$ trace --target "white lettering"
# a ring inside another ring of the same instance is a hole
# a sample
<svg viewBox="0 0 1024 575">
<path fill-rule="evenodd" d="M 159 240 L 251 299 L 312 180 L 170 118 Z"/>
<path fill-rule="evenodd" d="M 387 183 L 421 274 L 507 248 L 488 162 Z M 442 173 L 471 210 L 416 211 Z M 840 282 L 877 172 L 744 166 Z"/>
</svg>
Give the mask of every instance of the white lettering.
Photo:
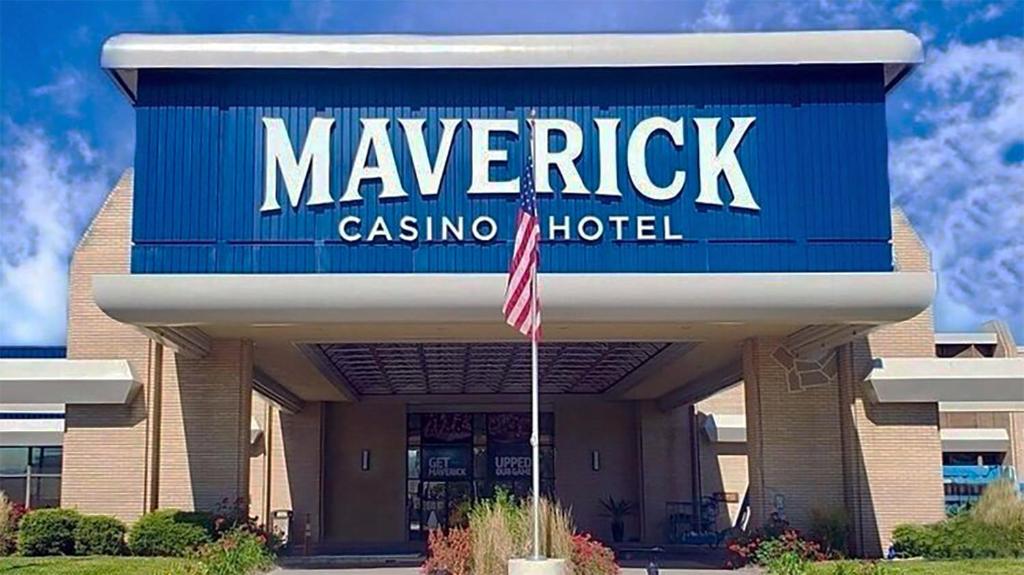
<svg viewBox="0 0 1024 575">
<path fill-rule="evenodd" d="M 680 233 L 675 233 L 672 231 L 671 220 L 671 216 L 666 214 L 663 218 L 663 236 L 666 241 L 672 241 L 683 240 L 683 235 Z"/>
<path fill-rule="evenodd" d="M 600 182 L 596 194 L 600 196 L 621 197 L 621 192 L 618 186 L 618 164 L 617 131 L 620 120 L 616 118 L 595 118 L 594 121 L 598 128 L 599 140 Z"/>
<path fill-rule="evenodd" d="M 622 241 L 624 236 L 623 234 L 624 226 L 628 221 L 629 218 L 626 216 L 610 216 L 609 219 L 615 226 L 616 230 L 615 236 L 617 241 Z"/>
<path fill-rule="evenodd" d="M 569 239 L 570 220 L 569 216 L 564 216 L 560 224 L 556 219 L 555 216 L 549 216 L 549 223 L 548 227 L 549 231 L 549 240 L 552 241 L 556 240 L 556 234 L 561 233 L 563 241 Z"/>
<path fill-rule="evenodd" d="M 405 216 L 401 218 L 399 223 L 400 229 L 399 239 L 409 242 L 413 242 L 417 240 L 419 236 L 419 230 L 417 226 L 417 219 L 412 216 Z"/>
<path fill-rule="evenodd" d="M 352 242 L 356 242 L 361 239 L 361 235 L 358 230 L 361 224 L 361 219 L 356 216 L 345 216 L 339 223 L 338 229 L 340 237 L 345 241 Z M 353 234 L 347 230 L 351 226 L 355 226 L 357 231 Z"/>
<path fill-rule="evenodd" d="M 379 237 L 383 237 L 386 241 L 390 242 L 393 238 L 386 221 L 383 216 L 378 216 L 375 220 L 367 237 L 367 242 L 373 242 Z"/>
<path fill-rule="evenodd" d="M 425 119 L 400 119 L 399 122 L 405 132 L 414 170 L 421 196 L 437 196 L 440 187 L 456 132 L 461 123 L 460 119 L 441 119 L 442 128 L 441 139 L 433 166 L 429 161 L 423 130 Z"/>
<path fill-rule="evenodd" d="M 592 242 L 600 240 L 604 232 L 604 226 L 602 221 L 598 218 L 594 216 L 585 216 L 579 220 L 577 227 L 578 235 L 585 241 Z M 587 233 L 588 225 L 592 227 L 594 231 Z"/>
<path fill-rule="evenodd" d="M 654 235 L 655 227 L 655 216 L 639 216 L 636 218 L 637 226 L 637 239 L 641 241 L 650 241 L 658 239 Z"/>
<path fill-rule="evenodd" d="M 387 131 L 388 119 L 384 118 L 362 119 L 363 129 L 346 189 L 340 200 L 341 203 L 357 202 L 363 200 L 359 190 L 363 180 L 371 180 L 378 179 L 382 181 L 381 199 L 404 198 L 408 196 L 401 183 Z M 375 153 L 376 166 L 367 165 L 371 148 Z"/>
<path fill-rule="evenodd" d="M 534 123 L 536 147 L 535 156 L 535 184 L 537 193 L 549 193 L 553 192 L 549 179 L 550 167 L 554 166 L 565 183 L 562 193 L 569 195 L 589 194 L 574 163 L 583 151 L 583 134 L 579 125 L 569 120 L 557 119 L 536 119 Z M 566 143 L 564 150 L 556 152 L 549 151 L 551 131 L 558 131 L 565 135 Z"/>
<path fill-rule="evenodd" d="M 277 197 L 277 174 L 279 170 L 292 208 L 297 208 L 301 200 L 302 190 L 312 167 L 311 193 L 307 205 L 320 205 L 333 203 L 333 199 L 330 193 L 329 165 L 330 145 L 330 132 L 335 118 L 314 117 L 311 122 L 298 160 L 296 160 L 293 148 L 284 121 L 279 118 L 262 118 L 265 131 L 265 187 L 264 201 L 260 209 L 261 212 L 281 210 Z"/>
<path fill-rule="evenodd" d="M 471 232 L 473 236 L 477 241 L 486 242 L 491 241 L 496 236 L 498 229 L 496 221 L 492 218 L 488 216 L 481 216 L 473 220 L 471 228 Z M 486 234 L 480 230 L 485 223 L 489 230 Z"/>
<path fill-rule="evenodd" d="M 506 133 L 518 135 L 519 122 L 514 119 L 469 119 L 472 136 L 472 169 L 471 184 L 467 194 L 508 194 L 515 195 L 519 193 L 519 177 L 507 181 L 495 182 L 490 180 L 489 170 L 492 163 L 507 162 L 508 156 L 508 151 L 504 149 L 490 149 L 490 137 L 492 133 Z"/>
<path fill-rule="evenodd" d="M 748 184 L 736 156 L 736 149 L 749 128 L 755 121 L 755 117 L 732 117 L 733 128 L 720 150 L 717 145 L 717 128 L 720 118 L 694 118 L 698 130 L 699 152 L 700 193 L 695 202 L 703 204 L 722 206 L 722 201 L 719 195 L 718 184 L 719 177 L 723 172 L 733 195 L 730 207 L 759 210 L 759 206 L 754 199 Z"/>
<path fill-rule="evenodd" d="M 650 178 L 646 163 L 646 148 L 651 137 L 655 132 L 664 131 L 669 135 L 674 146 L 679 147 L 683 146 L 684 132 L 682 118 L 674 122 L 664 117 L 653 117 L 641 121 L 636 127 L 631 135 L 628 143 L 627 158 L 628 168 L 631 180 L 639 193 L 653 200 L 664 201 L 673 199 L 679 195 L 685 183 L 686 173 L 682 170 L 676 171 L 670 184 L 664 187 L 657 186 Z"/>
<path fill-rule="evenodd" d="M 454 222 L 447 216 L 442 216 L 441 233 L 441 241 L 447 241 L 453 238 L 459 241 L 464 241 L 464 219 L 462 216 L 458 216 Z"/>
</svg>

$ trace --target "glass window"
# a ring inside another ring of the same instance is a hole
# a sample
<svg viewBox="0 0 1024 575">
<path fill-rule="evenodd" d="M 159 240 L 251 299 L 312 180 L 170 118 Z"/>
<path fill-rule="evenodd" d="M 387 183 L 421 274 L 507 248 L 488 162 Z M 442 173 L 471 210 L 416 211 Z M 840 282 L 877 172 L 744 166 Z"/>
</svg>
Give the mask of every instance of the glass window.
<svg viewBox="0 0 1024 575">
<path fill-rule="evenodd" d="M 62 447 L 56 446 L 46 447 L 0 447 L 0 488 L 12 501 L 26 505 L 31 508 L 55 507 L 60 505 L 60 496 L 62 461 Z M 31 501 L 26 501 L 27 496 Z"/>
<path fill-rule="evenodd" d="M 20 474 L 24 474 L 28 465 L 30 448 L 26 447 L 0 447 L 0 475 Z"/>
<path fill-rule="evenodd" d="M 0 479 L 0 491 L 3 491 L 12 502 L 25 505 L 26 483 L 26 479 L 24 476 L 18 477 L 2 476 Z"/>
</svg>

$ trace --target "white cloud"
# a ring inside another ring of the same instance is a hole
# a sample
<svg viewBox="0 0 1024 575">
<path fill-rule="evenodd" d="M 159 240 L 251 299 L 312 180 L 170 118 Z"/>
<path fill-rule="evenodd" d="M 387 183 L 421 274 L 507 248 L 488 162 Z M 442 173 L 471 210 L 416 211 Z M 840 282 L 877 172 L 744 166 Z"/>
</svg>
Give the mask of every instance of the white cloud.
<svg viewBox="0 0 1024 575">
<path fill-rule="evenodd" d="M 76 117 L 80 114 L 80 108 L 88 93 L 85 77 L 81 72 L 73 69 L 65 69 L 58 73 L 52 82 L 33 88 L 30 92 L 33 96 L 50 98 L 61 112 L 69 116 Z"/>
<path fill-rule="evenodd" d="M 707 0 L 703 7 L 701 16 L 696 22 L 694 26 L 695 30 L 726 30 L 732 28 L 732 19 L 729 13 L 729 0 Z"/>
<path fill-rule="evenodd" d="M 71 132 L 61 141 L 52 140 L 41 129 L 18 125 L 6 118 L 0 120 L 4 142 L 0 157 L 2 168 L 0 175 L 0 319 L 0 344 L 51 344 L 64 342 L 65 336 L 68 261 L 80 234 L 107 193 L 114 174 L 102 165 L 102 155 L 79 133 Z"/>
<path fill-rule="evenodd" d="M 985 320 L 995 318 L 1007 320 L 1018 335 L 1024 332 L 1024 163 L 1007 157 L 1007 150 L 1024 144 L 1024 39 L 1008 38 L 967 45 L 954 42 L 945 48 L 931 52 L 915 78 L 924 94 L 914 121 L 926 128 L 925 133 L 892 142 L 890 160 L 894 202 L 904 208 L 932 251 L 940 282 L 935 311 L 940 329 L 972 329 Z"/>
</svg>

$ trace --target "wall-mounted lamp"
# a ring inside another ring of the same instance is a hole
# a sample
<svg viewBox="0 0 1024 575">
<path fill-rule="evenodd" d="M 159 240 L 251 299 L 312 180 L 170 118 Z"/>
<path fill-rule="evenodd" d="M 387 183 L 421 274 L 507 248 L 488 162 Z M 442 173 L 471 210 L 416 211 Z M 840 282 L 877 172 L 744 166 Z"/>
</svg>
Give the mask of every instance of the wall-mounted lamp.
<svg viewBox="0 0 1024 575">
<path fill-rule="evenodd" d="M 591 456 L 592 471 L 600 471 L 600 452 L 597 450 L 593 450 Z"/>
<path fill-rule="evenodd" d="M 361 453 L 361 470 L 366 471 L 370 470 L 370 456 L 371 454 L 369 449 L 363 449 Z"/>
</svg>

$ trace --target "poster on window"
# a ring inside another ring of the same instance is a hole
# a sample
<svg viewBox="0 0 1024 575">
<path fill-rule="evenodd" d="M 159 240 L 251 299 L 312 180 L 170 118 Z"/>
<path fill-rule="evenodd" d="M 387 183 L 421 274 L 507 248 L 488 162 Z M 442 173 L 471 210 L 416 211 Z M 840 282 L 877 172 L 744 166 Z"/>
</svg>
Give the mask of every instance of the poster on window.
<svg viewBox="0 0 1024 575">
<path fill-rule="evenodd" d="M 508 445 L 497 444 L 489 447 L 488 460 L 490 477 L 497 480 L 531 477 L 532 467 L 531 446 L 522 444 Z"/>
<path fill-rule="evenodd" d="M 423 462 L 421 466 L 422 479 L 438 481 L 461 480 L 467 480 L 471 478 L 472 460 L 472 452 L 470 447 L 424 447 L 423 452 Z"/>
</svg>

